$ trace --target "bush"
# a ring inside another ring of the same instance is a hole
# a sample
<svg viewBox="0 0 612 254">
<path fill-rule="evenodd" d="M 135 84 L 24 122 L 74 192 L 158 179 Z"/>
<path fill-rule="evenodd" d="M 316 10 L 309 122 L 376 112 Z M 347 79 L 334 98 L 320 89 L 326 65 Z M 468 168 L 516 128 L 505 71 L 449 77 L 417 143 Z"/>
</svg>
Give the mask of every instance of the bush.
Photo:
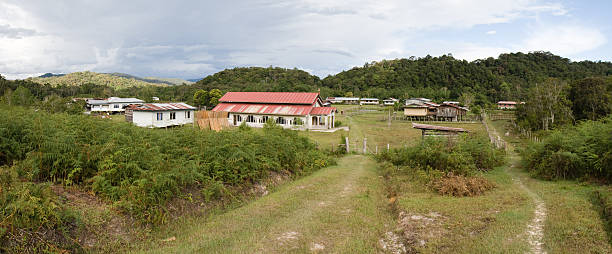
<svg viewBox="0 0 612 254">
<path fill-rule="evenodd" d="M 551 180 L 558 179 L 596 179 L 600 181 L 612 182 L 612 138 L 610 138 L 612 131 L 612 115 L 599 121 L 584 121 L 575 126 L 565 128 L 553 131 L 540 142 L 536 142 L 530 143 L 528 147 L 522 151 L 523 161 L 530 172 L 534 175 L 542 178 Z"/>
<path fill-rule="evenodd" d="M 467 196 L 475 196 L 483 194 L 486 191 L 494 188 L 496 186 L 485 178 L 481 177 L 471 177 L 459 176 L 451 174 L 437 179 L 432 182 L 432 187 L 439 193 L 443 195 L 447 195 L 460 197 Z"/>
<path fill-rule="evenodd" d="M 334 121 L 334 126 L 337 127 L 341 127 L 343 124 L 341 121 L 337 120 Z"/>
<path fill-rule="evenodd" d="M 165 203 L 188 187 L 212 188 L 209 198 L 218 197 L 219 183 L 227 186 L 250 185 L 267 176 L 269 172 L 286 172 L 296 175 L 306 174 L 335 162 L 331 158 L 315 149 L 315 144 L 293 132 L 268 123 L 262 132 L 238 130 L 218 132 L 207 132 L 189 127 L 161 130 L 140 128 L 127 123 L 119 123 L 82 115 L 52 114 L 17 108 L 0 108 L 0 148 L 0 164 L 16 164 L 15 168 L 23 180 L 42 182 L 48 181 L 69 185 L 83 185 L 102 197 L 113 202 L 124 211 L 146 222 L 161 223 L 165 221 Z"/>
<path fill-rule="evenodd" d="M 503 164 L 505 155 L 503 151 L 494 149 L 486 138 L 473 135 L 463 135 L 456 139 L 434 138 L 426 138 L 423 143 L 424 144 L 405 148 L 393 149 L 391 151 L 382 153 L 377 157 L 381 161 L 388 161 L 398 166 L 408 166 L 417 170 L 436 170 L 457 175 L 462 175 L 466 176 L 474 174 L 478 170 L 487 170 Z"/>
</svg>

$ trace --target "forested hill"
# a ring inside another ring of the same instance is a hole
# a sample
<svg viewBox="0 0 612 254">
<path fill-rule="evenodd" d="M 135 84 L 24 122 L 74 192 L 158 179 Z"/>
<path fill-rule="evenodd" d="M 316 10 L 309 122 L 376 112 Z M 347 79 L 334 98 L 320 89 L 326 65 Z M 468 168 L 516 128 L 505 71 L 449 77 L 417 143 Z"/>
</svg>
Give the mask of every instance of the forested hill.
<svg viewBox="0 0 612 254">
<path fill-rule="evenodd" d="M 111 87 L 115 89 L 121 89 L 131 87 L 156 86 L 165 86 L 168 84 L 149 82 L 132 78 L 122 77 L 110 74 L 100 73 L 86 71 L 84 72 L 76 72 L 60 76 L 40 77 L 26 79 L 39 84 L 49 84 L 53 86 L 63 85 L 66 86 L 81 86 L 85 84 L 91 84 Z"/>
<path fill-rule="evenodd" d="M 489 58 L 470 62 L 456 59 L 449 55 L 434 57 L 428 56 L 420 58 L 385 60 L 374 62 L 329 76 L 322 80 L 302 70 L 273 67 L 266 68 L 256 67 L 228 69 L 206 77 L 195 84 L 197 88 L 208 90 L 216 88 L 226 91 L 316 91 L 320 89 L 322 96 L 341 96 L 348 95 L 383 98 L 392 97 L 404 98 L 409 97 L 427 97 L 441 100 L 458 98 L 464 93 L 471 93 L 478 104 L 494 102 L 498 100 L 523 100 L 528 88 L 550 77 L 560 78 L 570 81 L 586 77 L 599 76 L 612 76 L 612 63 L 587 61 L 573 62 L 568 59 L 545 52 L 519 53 L 503 54 L 496 58 Z"/>
<path fill-rule="evenodd" d="M 534 52 L 529 54 L 519 53 L 503 54 L 496 58 L 489 58 L 470 62 L 456 59 L 449 55 L 434 57 L 428 56 L 421 58 L 386 60 L 366 64 L 362 67 L 357 67 L 323 79 L 324 86 L 331 88 L 334 94 L 351 91 L 355 96 L 362 96 L 383 98 L 392 96 L 399 97 L 429 97 L 441 99 L 450 98 L 458 98 L 462 93 L 469 92 L 475 95 L 477 100 L 487 98 L 491 102 L 503 99 L 523 99 L 527 88 L 550 77 L 555 77 L 565 79 L 569 81 L 586 77 L 612 75 L 612 62 L 595 62 L 589 61 L 573 62 L 568 59 L 545 52 Z"/>
<path fill-rule="evenodd" d="M 206 77 L 196 83 L 195 86 L 202 89 L 209 90 L 215 88 L 225 91 L 286 91 L 303 92 L 312 91 L 321 86 L 321 80 L 316 76 L 310 74 L 302 70 L 294 69 L 288 69 L 276 67 L 270 67 L 266 68 L 260 67 L 238 67 L 240 68 L 227 69 Z"/>
</svg>

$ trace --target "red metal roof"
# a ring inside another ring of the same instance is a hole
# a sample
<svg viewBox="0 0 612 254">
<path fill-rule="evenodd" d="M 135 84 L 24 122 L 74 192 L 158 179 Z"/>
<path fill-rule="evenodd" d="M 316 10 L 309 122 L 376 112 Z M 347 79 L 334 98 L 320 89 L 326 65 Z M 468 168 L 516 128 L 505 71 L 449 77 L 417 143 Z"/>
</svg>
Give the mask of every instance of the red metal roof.
<svg viewBox="0 0 612 254">
<path fill-rule="evenodd" d="M 237 103 L 220 103 L 211 111 L 222 111 L 236 113 L 262 114 L 285 115 L 308 115 L 312 109 L 312 105 L 289 105 L 267 104 L 259 104 Z"/>
<path fill-rule="evenodd" d="M 195 110 L 196 108 L 185 103 L 147 103 L 149 104 L 135 105 L 131 105 L 129 108 L 136 111 L 161 111 L 182 110 Z"/>
<path fill-rule="evenodd" d="M 311 109 L 310 115 L 328 115 L 332 113 L 332 111 L 334 111 L 337 109 L 334 107 L 315 107 Z"/>
<path fill-rule="evenodd" d="M 419 129 L 430 130 L 435 130 L 453 132 L 468 132 L 468 131 L 462 128 L 458 128 L 442 126 L 429 125 L 425 124 L 412 123 L 413 128 Z"/>
<path fill-rule="evenodd" d="M 219 99 L 219 102 L 247 103 L 259 103 L 282 104 L 308 104 L 312 105 L 319 97 L 319 93 L 308 93 L 286 92 L 227 92 L 223 97 Z"/>
</svg>

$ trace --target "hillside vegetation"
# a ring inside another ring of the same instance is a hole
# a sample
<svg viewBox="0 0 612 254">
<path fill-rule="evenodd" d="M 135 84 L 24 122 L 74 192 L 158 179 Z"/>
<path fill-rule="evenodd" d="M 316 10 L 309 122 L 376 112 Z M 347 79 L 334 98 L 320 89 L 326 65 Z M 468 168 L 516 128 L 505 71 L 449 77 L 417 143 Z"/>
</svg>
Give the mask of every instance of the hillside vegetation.
<svg viewBox="0 0 612 254">
<path fill-rule="evenodd" d="M 131 87 L 156 86 L 168 85 L 160 82 L 157 83 L 149 82 L 132 78 L 123 77 L 110 74 L 98 73 L 87 71 L 83 72 L 76 72 L 60 76 L 55 76 L 43 78 L 39 77 L 31 78 L 27 79 L 35 83 L 44 84 L 49 84 L 53 86 L 58 86 L 62 85 L 67 86 L 80 86 L 86 84 L 92 84 L 110 87 L 114 89 L 121 89 Z"/>
<path fill-rule="evenodd" d="M 312 142 L 294 132 L 271 126 L 260 132 L 248 131 L 203 132 L 197 129 L 188 127 L 165 130 L 153 130 L 82 115 L 52 114 L 15 107 L 1 106 L 0 111 L 0 206 L 0 214 L 4 219 L 0 223 L 0 250 L 15 248 L 18 244 L 43 245 L 44 243 L 32 243 L 32 239 L 20 239 L 24 232 L 31 232 L 35 235 L 44 230 L 55 232 L 65 232 L 67 239 L 74 238 L 69 229 L 78 220 L 48 187 L 52 184 L 75 186 L 94 193 L 137 221 L 156 225 L 166 223 L 170 215 L 168 204 L 170 200 L 187 196 L 195 202 L 208 202 L 232 196 L 232 189 L 251 186 L 274 172 L 289 175 L 302 175 L 334 163 L 332 159 L 316 149 Z M 63 248 L 75 248 L 69 244 Z"/>
</svg>

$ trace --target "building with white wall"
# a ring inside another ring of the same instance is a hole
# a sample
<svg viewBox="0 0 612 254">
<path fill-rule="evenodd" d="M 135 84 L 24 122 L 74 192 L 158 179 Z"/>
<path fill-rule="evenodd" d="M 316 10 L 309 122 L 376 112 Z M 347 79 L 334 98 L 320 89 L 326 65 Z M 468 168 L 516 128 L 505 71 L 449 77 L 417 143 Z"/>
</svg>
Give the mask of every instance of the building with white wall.
<svg viewBox="0 0 612 254">
<path fill-rule="evenodd" d="M 238 126 L 244 123 L 251 127 L 263 127 L 267 121 L 273 121 L 278 125 L 284 128 L 303 129 L 327 129 L 334 128 L 335 114 L 336 109 L 332 107 L 324 107 L 321 99 L 318 93 L 265 92 L 227 92 L 219 101 L 220 103 L 211 111 L 221 111 L 228 112 L 228 121 L 231 126 Z"/>
<path fill-rule="evenodd" d="M 359 103 L 361 104 L 359 105 L 379 105 L 379 99 L 375 98 L 361 98 Z"/>
<path fill-rule="evenodd" d="M 87 109 L 88 113 L 94 112 L 115 113 L 124 112 L 126 107 L 129 105 L 139 105 L 144 103 L 144 101 L 136 98 L 129 98 L 109 97 L 111 98 L 101 100 L 97 99 L 87 99 L 86 104 Z"/>
<path fill-rule="evenodd" d="M 127 108 L 125 116 L 126 117 L 126 121 L 134 123 L 136 126 L 152 128 L 158 128 L 175 126 L 188 124 L 192 124 L 194 121 L 196 108 L 184 103 L 146 103 L 148 104 L 137 105 L 133 105 Z"/>
</svg>

